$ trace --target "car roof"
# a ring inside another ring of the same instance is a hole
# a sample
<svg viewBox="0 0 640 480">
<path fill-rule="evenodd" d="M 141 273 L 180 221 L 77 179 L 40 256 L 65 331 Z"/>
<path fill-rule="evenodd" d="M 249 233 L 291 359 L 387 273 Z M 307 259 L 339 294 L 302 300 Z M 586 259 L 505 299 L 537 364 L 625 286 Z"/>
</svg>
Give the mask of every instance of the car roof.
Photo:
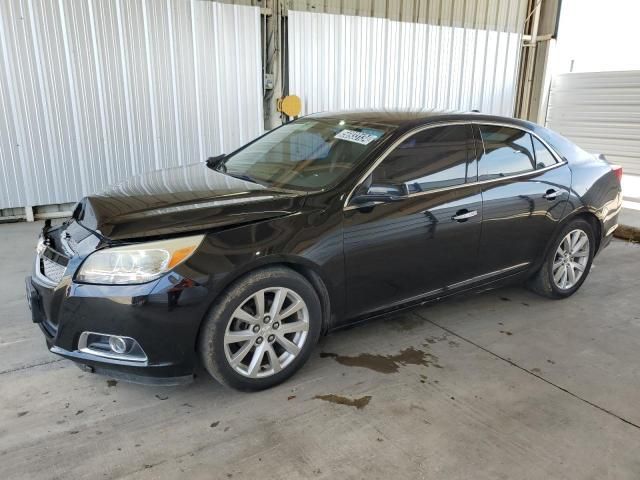
<svg viewBox="0 0 640 480">
<path fill-rule="evenodd" d="M 430 109 L 382 109 L 378 110 L 355 110 L 322 112 L 309 115 L 309 117 L 329 119 L 338 121 L 342 120 L 383 125 L 395 129 L 392 138 L 396 138 L 410 130 L 425 125 L 446 122 L 462 121 L 482 123 L 490 123 L 495 122 L 531 131 L 535 133 L 552 147 L 560 157 L 573 163 L 579 159 L 586 159 L 592 156 L 558 133 L 530 121 L 504 116 L 484 114 L 479 112 L 467 112 Z"/>
<path fill-rule="evenodd" d="M 403 130 L 426 124 L 447 121 L 463 121 L 496 122 L 504 123 L 531 129 L 538 127 L 533 123 L 509 117 L 484 114 L 477 112 L 465 112 L 430 109 L 394 109 L 382 110 L 354 110 L 321 112 L 309 115 L 309 117 L 336 120 L 343 120 L 347 122 L 357 122 L 386 125 Z"/>
</svg>

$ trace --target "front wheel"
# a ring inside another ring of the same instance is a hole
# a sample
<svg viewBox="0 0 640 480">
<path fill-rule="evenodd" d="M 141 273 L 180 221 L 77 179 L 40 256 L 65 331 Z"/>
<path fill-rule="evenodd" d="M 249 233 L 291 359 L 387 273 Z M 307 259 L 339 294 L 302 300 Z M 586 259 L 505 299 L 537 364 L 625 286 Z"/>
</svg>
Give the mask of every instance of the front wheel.
<svg viewBox="0 0 640 480">
<path fill-rule="evenodd" d="M 550 298 L 565 298 L 576 292 L 585 280 L 590 270 L 595 250 L 595 245 L 593 229 L 589 222 L 583 219 L 575 219 L 567 224 L 561 231 L 548 253 L 542 267 L 530 281 L 530 286 L 535 292 Z"/>
<path fill-rule="evenodd" d="M 305 363 L 319 337 L 321 328 L 321 305 L 315 290 L 303 276 L 287 268 L 281 267 L 272 267 L 251 273 L 236 282 L 221 297 L 205 320 L 200 336 L 199 349 L 202 362 L 209 373 L 223 384 L 241 390 L 259 390 L 271 387 L 285 380 Z"/>
</svg>

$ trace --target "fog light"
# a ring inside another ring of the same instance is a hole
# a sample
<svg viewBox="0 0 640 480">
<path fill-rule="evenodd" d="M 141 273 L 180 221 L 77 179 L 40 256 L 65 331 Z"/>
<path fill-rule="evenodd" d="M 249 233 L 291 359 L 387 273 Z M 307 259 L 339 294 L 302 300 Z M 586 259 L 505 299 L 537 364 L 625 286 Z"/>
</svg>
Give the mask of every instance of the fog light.
<svg viewBox="0 0 640 480">
<path fill-rule="evenodd" d="M 140 345 L 135 339 L 130 337 L 98 333 L 85 331 L 79 337 L 77 350 L 83 353 L 116 360 L 121 360 L 135 362 L 147 362 L 147 357 Z"/>
<path fill-rule="evenodd" d="M 127 352 L 128 346 L 127 342 L 124 338 L 116 336 L 109 336 L 109 345 L 112 351 L 118 354 L 123 354 Z"/>
</svg>

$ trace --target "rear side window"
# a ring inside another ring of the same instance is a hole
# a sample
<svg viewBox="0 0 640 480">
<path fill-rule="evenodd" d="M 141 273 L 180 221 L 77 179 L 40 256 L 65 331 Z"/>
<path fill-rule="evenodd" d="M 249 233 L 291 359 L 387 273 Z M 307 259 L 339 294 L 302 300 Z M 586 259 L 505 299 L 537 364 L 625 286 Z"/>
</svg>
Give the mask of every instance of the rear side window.
<svg viewBox="0 0 640 480">
<path fill-rule="evenodd" d="M 541 141 L 534 137 L 532 137 L 534 147 L 536 162 L 536 169 L 546 168 L 557 163 L 556 159 L 553 155 L 544 145 Z"/>
<path fill-rule="evenodd" d="M 484 149 L 479 164 L 479 181 L 488 180 L 523 173 L 534 170 L 535 160 L 531 135 L 519 129 L 501 126 L 482 125 L 479 127 Z"/>
<path fill-rule="evenodd" d="M 406 187 L 407 193 L 414 193 L 463 184 L 466 182 L 468 167 L 468 148 L 471 138 L 471 125 L 452 125 L 427 129 L 408 138 L 393 151 L 387 157 L 374 171 L 372 175 L 372 185 L 393 185 Z M 468 172 L 475 177 L 475 173 Z"/>
</svg>

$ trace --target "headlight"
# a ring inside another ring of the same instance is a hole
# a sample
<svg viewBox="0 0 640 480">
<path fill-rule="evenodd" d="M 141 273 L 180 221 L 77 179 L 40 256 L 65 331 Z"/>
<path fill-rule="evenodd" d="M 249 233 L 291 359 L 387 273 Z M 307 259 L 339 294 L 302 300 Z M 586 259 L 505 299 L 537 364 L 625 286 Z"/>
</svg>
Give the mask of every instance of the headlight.
<svg viewBox="0 0 640 480">
<path fill-rule="evenodd" d="M 94 252 L 85 260 L 76 276 L 76 280 L 80 282 L 100 284 L 136 284 L 145 283 L 156 279 L 189 258 L 202 242 L 204 235 L 193 236 L 104 249 Z"/>
</svg>

